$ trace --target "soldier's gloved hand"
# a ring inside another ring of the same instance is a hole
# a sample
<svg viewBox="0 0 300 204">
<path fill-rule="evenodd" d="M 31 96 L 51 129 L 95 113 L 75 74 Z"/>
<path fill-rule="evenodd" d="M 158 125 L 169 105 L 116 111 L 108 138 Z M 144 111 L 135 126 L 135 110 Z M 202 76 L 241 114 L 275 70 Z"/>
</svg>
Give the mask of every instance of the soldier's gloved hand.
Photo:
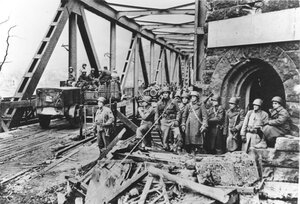
<svg viewBox="0 0 300 204">
<path fill-rule="evenodd" d="M 179 122 L 177 121 L 174 122 L 174 127 L 179 127 Z"/>
<path fill-rule="evenodd" d="M 201 133 L 205 132 L 206 128 L 202 126 L 200 129 L 200 131 Z"/>
<path fill-rule="evenodd" d="M 246 136 L 245 135 L 241 135 L 241 137 L 242 143 L 246 143 L 247 141 Z"/>
</svg>

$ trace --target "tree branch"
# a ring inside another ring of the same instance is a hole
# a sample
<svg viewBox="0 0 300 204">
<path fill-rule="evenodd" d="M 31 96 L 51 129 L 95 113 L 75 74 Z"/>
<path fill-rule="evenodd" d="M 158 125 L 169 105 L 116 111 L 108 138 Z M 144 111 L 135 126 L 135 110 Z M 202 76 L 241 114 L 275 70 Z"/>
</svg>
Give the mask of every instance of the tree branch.
<svg viewBox="0 0 300 204">
<path fill-rule="evenodd" d="M 7 47 L 6 45 L 6 50 L 3 60 L 0 65 L 0 71 L 1 71 L 3 66 L 6 61 L 8 54 L 10 43 L 9 45 L 9 40 L 11 36 L 10 35 L 10 31 L 15 27 L 17 26 L 15 25 L 9 28 L 7 37 L 6 41 Z"/>
<path fill-rule="evenodd" d="M 5 23 L 8 22 L 10 17 L 8 16 L 7 20 L 5 20 L 1 22 L 0 21 L 0 25 Z"/>
</svg>

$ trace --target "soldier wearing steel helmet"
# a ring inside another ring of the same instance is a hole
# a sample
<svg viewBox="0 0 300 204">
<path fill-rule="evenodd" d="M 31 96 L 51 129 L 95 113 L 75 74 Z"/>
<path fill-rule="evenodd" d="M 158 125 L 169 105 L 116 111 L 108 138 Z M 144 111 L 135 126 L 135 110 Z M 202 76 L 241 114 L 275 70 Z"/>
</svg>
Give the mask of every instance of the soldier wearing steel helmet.
<svg viewBox="0 0 300 204">
<path fill-rule="evenodd" d="M 282 137 L 290 133 L 290 116 L 288 112 L 283 106 L 283 100 L 280 96 L 276 96 L 272 98 L 272 105 L 273 109 L 270 110 L 270 117 L 265 127 L 264 126 L 262 130 L 263 134 L 263 138 L 262 141 L 258 144 L 253 147 L 257 148 L 267 148 L 267 146 L 272 147 L 274 146 L 276 141 L 277 137 Z"/>
<path fill-rule="evenodd" d="M 155 111 L 151 104 L 152 97 L 150 96 L 144 96 L 142 99 L 142 106 L 138 108 L 138 111 L 141 118 L 142 119 L 139 127 L 137 128 L 136 133 L 137 138 L 142 138 L 149 130 L 152 126 L 154 121 Z M 142 143 L 141 144 L 141 148 L 143 148 L 144 149 L 147 145 L 147 147 L 151 147 L 151 132 L 149 132 L 144 138 Z"/>
<path fill-rule="evenodd" d="M 191 98 L 191 102 L 186 107 L 182 117 L 182 123 L 181 127 L 182 129 L 185 133 L 185 140 L 186 150 L 190 153 L 203 153 L 204 151 L 203 147 L 204 139 L 204 133 L 206 130 L 208 126 L 207 118 L 207 114 L 206 110 L 204 106 L 200 101 L 200 96 L 198 92 L 196 91 L 191 91 L 190 94 Z"/>
<path fill-rule="evenodd" d="M 207 110 L 208 120 L 208 124 L 207 137 L 205 138 L 205 142 L 204 146 L 208 152 L 214 154 L 214 153 L 221 154 L 224 152 L 225 143 L 222 132 L 223 130 L 224 121 L 225 115 L 225 111 L 223 107 L 222 107 L 220 103 L 221 99 L 219 96 L 215 95 L 210 99 L 210 105 Z"/>
<path fill-rule="evenodd" d="M 110 129 L 114 121 L 114 117 L 110 108 L 104 106 L 106 99 L 103 97 L 99 97 L 98 100 L 98 110 L 96 111 L 95 120 L 94 126 L 96 127 L 97 135 L 97 143 L 101 154 L 101 150 L 105 150 L 110 141 Z"/>
<path fill-rule="evenodd" d="M 231 97 L 229 101 L 229 110 L 226 111 L 225 118 L 225 122 L 224 126 L 223 133 L 226 137 L 226 150 L 230 152 L 239 150 L 241 147 L 241 143 L 240 132 L 244 119 L 245 115 L 244 110 L 242 110 L 239 106 L 239 99 L 236 97 Z"/>
<path fill-rule="evenodd" d="M 161 100 L 157 103 L 157 105 L 155 113 L 156 129 L 160 132 L 161 131 L 163 138 L 163 146 L 165 150 L 170 150 L 169 140 L 170 136 L 170 133 L 173 133 L 173 137 L 174 139 L 179 138 L 181 137 L 179 128 L 180 112 L 178 104 L 176 101 L 171 99 L 170 96 L 171 91 L 170 91 L 169 87 L 163 87 L 161 91 L 162 96 Z"/>
<path fill-rule="evenodd" d="M 265 126 L 268 121 L 268 115 L 265 111 L 261 110 L 263 102 L 262 99 L 258 98 L 253 101 L 253 110 L 249 110 L 246 115 L 243 123 L 242 128 L 240 133 L 242 141 L 242 150 L 247 150 L 248 147 L 252 147 L 259 143 L 261 141 L 261 137 L 260 135 L 261 129 Z"/>
</svg>

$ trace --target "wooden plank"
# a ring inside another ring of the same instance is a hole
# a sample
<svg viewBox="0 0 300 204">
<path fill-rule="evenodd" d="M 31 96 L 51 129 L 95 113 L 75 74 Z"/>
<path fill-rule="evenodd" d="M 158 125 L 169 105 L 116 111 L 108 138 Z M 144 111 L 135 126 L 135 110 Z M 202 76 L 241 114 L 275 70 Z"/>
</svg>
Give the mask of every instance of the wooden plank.
<svg viewBox="0 0 300 204">
<path fill-rule="evenodd" d="M 272 167 L 264 167 L 263 170 L 263 177 L 266 178 L 267 181 L 288 182 L 297 183 L 299 182 L 299 169 L 297 168 L 290 168 Z"/>
<path fill-rule="evenodd" d="M 116 199 L 121 195 L 129 188 L 137 183 L 145 177 L 146 177 L 148 173 L 147 171 L 144 171 L 140 173 L 135 177 L 131 178 L 132 179 L 127 180 L 125 184 L 114 190 L 116 191 L 109 197 L 111 198 L 108 198 L 107 203 L 109 203 Z"/>
<path fill-rule="evenodd" d="M 122 122 L 134 132 L 136 132 L 137 126 L 138 125 L 136 125 L 131 121 L 124 115 L 120 112 L 121 111 L 116 110 L 117 117 L 119 118 L 121 122 Z"/>
<path fill-rule="evenodd" d="M 298 184 L 296 183 L 277 182 L 265 182 L 265 184 L 263 188 L 260 193 L 260 194 L 262 198 L 271 199 L 291 200 L 299 198 L 298 197 Z"/>
<path fill-rule="evenodd" d="M 282 137 L 280 137 L 276 139 L 275 149 L 277 150 L 286 151 L 294 151 L 299 152 L 299 145 L 300 139 L 298 137 L 293 139 Z"/>
<path fill-rule="evenodd" d="M 75 143 L 76 144 L 73 144 L 65 148 L 60 150 L 55 153 L 55 158 L 57 158 L 62 154 L 67 151 L 80 145 L 93 140 L 94 140 L 95 142 L 96 138 L 95 136 L 90 136 L 92 137 L 89 137 L 85 139 Z"/>
<path fill-rule="evenodd" d="M 148 169 L 149 173 L 156 176 L 163 176 L 164 178 L 177 183 L 182 186 L 186 187 L 192 190 L 201 194 L 209 197 L 219 201 L 223 203 L 227 203 L 228 202 L 230 197 L 225 192 L 224 190 L 207 186 L 197 183 L 194 182 L 190 180 L 180 178 L 180 177 L 170 174 L 164 171 L 157 168 L 153 167 L 150 166 Z"/>
<path fill-rule="evenodd" d="M 35 177 L 45 174 L 45 173 L 53 168 L 64 161 L 69 158 L 75 154 L 79 152 L 79 149 L 75 149 L 77 150 L 74 150 L 67 155 L 57 160 L 53 163 L 51 164 L 42 171 L 37 174 L 39 175 L 35 176 Z"/>
<path fill-rule="evenodd" d="M 4 178 L 0 183 L 2 185 L 20 176 L 30 171 L 32 168 L 28 169 L 26 169 L 20 172 L 19 172 L 16 174 L 6 179 Z"/>
<path fill-rule="evenodd" d="M 138 204 L 144 204 L 146 200 L 148 194 L 153 180 L 154 178 L 152 176 L 148 176 L 146 182 L 145 186 L 144 187 L 143 191 L 140 198 L 138 202 Z"/>
</svg>

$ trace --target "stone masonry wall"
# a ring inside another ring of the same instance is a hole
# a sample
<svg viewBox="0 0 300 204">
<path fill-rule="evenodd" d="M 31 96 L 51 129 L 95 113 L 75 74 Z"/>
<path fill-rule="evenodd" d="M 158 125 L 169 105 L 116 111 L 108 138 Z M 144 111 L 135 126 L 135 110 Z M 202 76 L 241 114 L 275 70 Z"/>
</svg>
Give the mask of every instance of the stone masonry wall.
<svg viewBox="0 0 300 204">
<path fill-rule="evenodd" d="M 286 95 L 286 101 L 292 105 L 295 105 L 299 103 L 299 97 L 294 90 L 294 85 L 299 84 L 300 62 L 300 44 L 300 41 L 290 42 L 273 43 L 253 45 L 218 48 L 206 49 L 205 69 L 202 76 L 204 95 L 210 92 L 219 93 L 223 79 L 231 68 L 231 64 L 234 64 L 242 58 L 258 58 L 270 64 L 276 71 L 283 82 Z M 263 0 L 259 1 L 255 0 L 207 0 L 207 7 L 208 9 L 206 22 L 238 17 L 247 15 L 251 15 L 299 7 L 299 0 Z M 205 30 L 207 33 L 207 26 L 205 26 Z M 204 39 L 208 39 L 206 35 Z"/>
</svg>

